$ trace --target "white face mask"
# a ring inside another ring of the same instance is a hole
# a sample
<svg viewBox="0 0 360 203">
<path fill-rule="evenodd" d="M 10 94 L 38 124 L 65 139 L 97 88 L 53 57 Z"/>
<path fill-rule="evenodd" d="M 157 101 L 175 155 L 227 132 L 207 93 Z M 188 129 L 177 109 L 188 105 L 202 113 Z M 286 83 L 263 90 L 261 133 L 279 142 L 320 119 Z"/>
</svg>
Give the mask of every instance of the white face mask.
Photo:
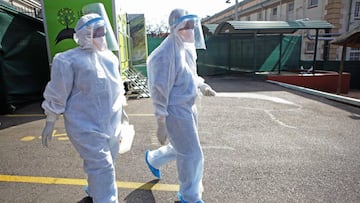
<svg viewBox="0 0 360 203">
<path fill-rule="evenodd" d="M 195 42 L 194 31 L 193 29 L 187 29 L 183 30 L 180 30 L 178 31 L 180 35 L 184 42 L 190 43 L 194 43 Z"/>
<path fill-rule="evenodd" d="M 103 51 L 107 49 L 107 45 L 105 36 L 102 37 L 94 38 L 93 39 L 93 43 L 96 49 L 100 51 Z"/>
</svg>

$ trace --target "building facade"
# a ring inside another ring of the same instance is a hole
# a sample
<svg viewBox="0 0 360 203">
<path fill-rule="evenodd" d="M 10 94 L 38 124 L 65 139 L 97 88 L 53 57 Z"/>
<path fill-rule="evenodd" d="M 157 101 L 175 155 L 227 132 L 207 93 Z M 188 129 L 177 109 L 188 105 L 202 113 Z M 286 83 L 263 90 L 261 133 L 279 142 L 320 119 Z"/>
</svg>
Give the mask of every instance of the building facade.
<svg viewBox="0 0 360 203">
<path fill-rule="evenodd" d="M 300 19 L 320 20 L 324 20 L 334 25 L 334 28 L 326 32 L 321 30 L 319 34 L 318 51 L 317 60 L 340 60 L 341 58 L 342 47 L 337 46 L 330 43 L 333 39 L 342 34 L 352 30 L 360 25 L 360 0 L 243 0 L 232 6 L 212 16 L 202 19 L 202 24 L 218 24 L 225 21 L 231 21 L 235 19 L 242 21 L 292 21 Z M 302 29 L 295 33 L 302 36 L 301 60 L 312 60 L 315 46 L 315 30 L 306 31 Z M 360 49 L 354 48 L 348 48 L 347 53 L 346 60 L 360 61 Z M 324 49 L 328 49 L 328 55 L 324 56 Z"/>
<path fill-rule="evenodd" d="M 42 18 L 41 8 L 41 4 L 40 0 L 0 0 L 0 1 L 5 2 L 12 6 L 13 7 L 18 11 L 27 15 L 37 18 Z"/>
</svg>

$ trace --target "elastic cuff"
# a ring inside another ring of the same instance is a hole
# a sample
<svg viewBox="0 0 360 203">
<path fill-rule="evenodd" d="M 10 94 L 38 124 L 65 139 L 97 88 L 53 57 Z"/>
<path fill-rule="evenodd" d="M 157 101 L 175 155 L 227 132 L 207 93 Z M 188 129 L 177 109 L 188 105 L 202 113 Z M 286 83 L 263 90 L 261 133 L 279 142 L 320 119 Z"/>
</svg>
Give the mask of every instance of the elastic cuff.
<svg viewBox="0 0 360 203">
<path fill-rule="evenodd" d="M 160 122 L 165 122 L 165 120 L 166 116 L 162 115 L 156 115 L 157 120 Z"/>
<path fill-rule="evenodd" d="M 56 114 L 49 111 L 45 111 L 46 116 L 47 114 L 46 121 L 49 122 L 54 122 L 58 119 L 59 115 Z"/>
</svg>

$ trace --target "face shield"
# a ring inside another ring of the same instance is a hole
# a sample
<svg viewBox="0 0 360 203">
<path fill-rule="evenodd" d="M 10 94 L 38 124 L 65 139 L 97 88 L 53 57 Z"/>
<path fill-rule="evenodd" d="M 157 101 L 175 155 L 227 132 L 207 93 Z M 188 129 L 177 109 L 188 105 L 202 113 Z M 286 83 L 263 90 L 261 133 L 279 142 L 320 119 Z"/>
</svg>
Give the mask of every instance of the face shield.
<svg viewBox="0 0 360 203">
<path fill-rule="evenodd" d="M 182 39 L 184 43 L 194 43 L 196 49 L 206 49 L 203 33 L 201 23 L 199 19 L 196 15 L 184 15 L 174 21 L 172 25 L 169 26 L 173 28 L 174 32 L 178 33 L 179 35 Z"/>
<path fill-rule="evenodd" d="M 94 35 L 95 43 L 97 42 L 95 41 L 100 41 L 104 38 L 100 35 L 105 33 L 105 37 L 106 43 L 108 49 L 114 51 L 118 51 L 119 49 L 119 45 L 115 37 L 113 30 L 106 12 L 104 7 L 102 3 L 94 3 L 84 6 L 82 9 L 83 14 L 94 13 L 98 14 L 102 17 L 104 21 L 104 25 L 105 29 L 103 30 L 98 30 L 94 29 Z M 103 42 L 98 42 L 101 43 Z"/>
<path fill-rule="evenodd" d="M 105 26 L 105 22 L 103 18 L 97 14 L 93 13 L 89 14 L 87 14 L 81 17 L 79 21 L 77 23 L 75 29 L 74 39 L 77 44 L 83 49 L 89 49 L 96 48 L 99 50 L 105 50 L 107 47 L 105 37 L 106 30 Z M 102 40 L 101 44 L 100 44 L 99 40 Z"/>
</svg>

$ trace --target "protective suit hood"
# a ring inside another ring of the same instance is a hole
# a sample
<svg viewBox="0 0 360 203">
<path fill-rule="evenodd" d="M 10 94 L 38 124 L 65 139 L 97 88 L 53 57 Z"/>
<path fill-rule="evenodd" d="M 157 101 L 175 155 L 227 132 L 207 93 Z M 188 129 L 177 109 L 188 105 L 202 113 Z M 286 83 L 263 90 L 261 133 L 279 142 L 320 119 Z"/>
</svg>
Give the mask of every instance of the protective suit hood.
<svg viewBox="0 0 360 203">
<path fill-rule="evenodd" d="M 87 14 L 81 17 L 77 24 L 76 23 L 75 30 L 74 39 L 81 49 L 90 49 L 94 48 L 93 42 L 94 36 L 93 38 L 94 31 L 98 28 L 103 27 L 105 26 L 105 22 L 103 18 L 99 15 L 94 13 L 90 13 L 92 14 Z"/>
<path fill-rule="evenodd" d="M 206 49 L 203 33 L 201 23 L 199 18 L 195 15 L 189 14 L 186 10 L 180 9 L 176 9 L 171 12 L 168 22 L 169 20 L 170 31 L 171 35 L 174 35 L 177 41 L 178 46 L 182 46 L 184 44 L 189 44 L 187 43 L 194 44 L 194 45 L 196 49 Z"/>
</svg>

